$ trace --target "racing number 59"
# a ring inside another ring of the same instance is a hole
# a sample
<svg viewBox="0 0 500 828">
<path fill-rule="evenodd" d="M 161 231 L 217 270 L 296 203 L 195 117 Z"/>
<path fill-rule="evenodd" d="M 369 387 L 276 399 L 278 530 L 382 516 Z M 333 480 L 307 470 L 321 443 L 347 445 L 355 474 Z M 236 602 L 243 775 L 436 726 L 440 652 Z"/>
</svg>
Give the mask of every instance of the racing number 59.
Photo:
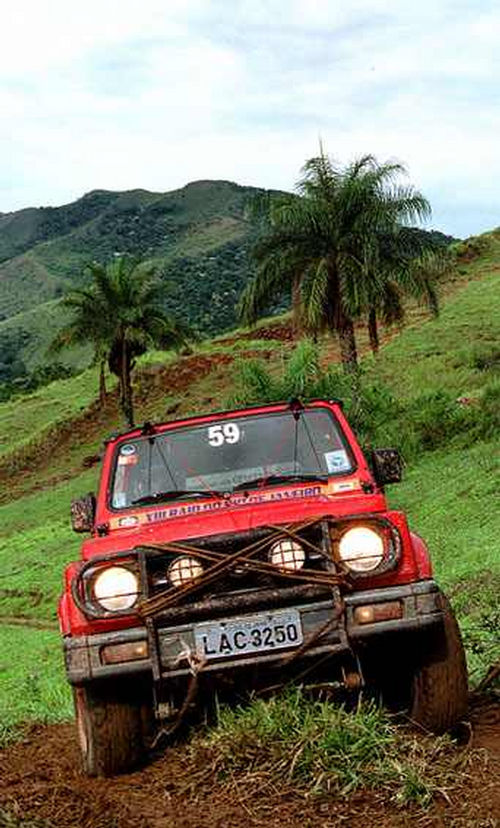
<svg viewBox="0 0 500 828">
<path fill-rule="evenodd" d="M 240 438 L 240 431 L 238 425 L 234 423 L 225 423 L 208 427 L 208 441 L 211 446 L 216 447 L 221 447 L 224 443 L 233 444 L 238 442 Z"/>
</svg>

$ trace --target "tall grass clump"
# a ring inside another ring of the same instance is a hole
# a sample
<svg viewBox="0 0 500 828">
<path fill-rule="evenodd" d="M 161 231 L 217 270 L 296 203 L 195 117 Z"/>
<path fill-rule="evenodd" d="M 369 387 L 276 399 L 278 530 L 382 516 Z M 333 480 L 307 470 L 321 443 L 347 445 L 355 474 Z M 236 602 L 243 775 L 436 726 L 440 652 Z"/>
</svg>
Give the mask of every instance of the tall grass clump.
<svg viewBox="0 0 500 828">
<path fill-rule="evenodd" d="M 443 391 L 435 391 L 420 395 L 408 404 L 401 419 L 403 423 L 403 433 L 412 454 L 422 451 L 434 450 L 446 444 L 454 437 L 468 428 L 470 413 L 466 407 L 458 404 L 451 394 Z"/>
<path fill-rule="evenodd" d="M 476 420 L 475 425 L 476 434 L 474 435 L 479 439 L 492 439 L 498 436 L 500 429 L 500 379 L 492 381 L 485 385 L 482 395 L 479 400 L 479 415 Z"/>
<path fill-rule="evenodd" d="M 411 803 L 427 806 L 436 793 L 460 782 L 464 758 L 448 737 L 435 738 L 411 734 L 393 724 L 389 715 L 371 702 L 360 703 L 354 713 L 328 702 L 311 699 L 301 688 L 292 688 L 268 700 L 256 699 L 248 707 L 221 710 L 217 726 L 202 738 L 202 746 L 207 752 L 207 762 L 212 772 L 229 784 L 257 784 L 264 788 L 267 782 L 288 784 L 298 791 L 346 796 L 360 789 L 369 789 L 401 806 Z M 193 750 L 199 749 L 199 742 L 194 741 Z"/>
<path fill-rule="evenodd" d="M 500 347 L 490 343 L 486 345 L 475 345 L 468 351 L 465 363 L 476 370 L 483 371 L 500 372 Z"/>
</svg>

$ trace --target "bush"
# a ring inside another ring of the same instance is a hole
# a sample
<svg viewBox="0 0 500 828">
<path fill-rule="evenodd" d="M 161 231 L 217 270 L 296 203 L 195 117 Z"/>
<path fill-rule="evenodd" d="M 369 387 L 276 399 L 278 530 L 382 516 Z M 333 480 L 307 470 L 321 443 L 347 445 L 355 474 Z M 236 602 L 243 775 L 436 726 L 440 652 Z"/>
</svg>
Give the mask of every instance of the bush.
<svg viewBox="0 0 500 828">
<path fill-rule="evenodd" d="M 15 396 L 30 393 L 38 389 L 47 385 L 56 380 L 69 378 L 79 372 L 78 370 L 57 362 L 45 365 L 39 366 L 30 374 L 24 376 L 20 376 L 7 382 L 0 383 L 0 402 L 5 402 Z"/>
<path fill-rule="evenodd" d="M 457 435 L 463 433 L 470 428 L 472 417 L 469 409 L 460 405 L 452 395 L 443 391 L 437 391 L 423 394 L 414 399 L 404 413 L 405 426 L 404 431 L 406 439 L 414 451 L 423 451 L 434 450 L 448 443 Z"/>
<path fill-rule="evenodd" d="M 479 407 L 476 420 L 474 424 L 474 436 L 478 439 L 490 439 L 498 436 L 500 429 L 500 379 L 490 383 L 484 387 L 483 393 L 479 400 Z"/>
<path fill-rule="evenodd" d="M 346 415 L 360 442 L 365 448 L 394 446 L 398 447 L 407 461 L 413 460 L 424 452 L 436 450 L 451 443 L 469 443 L 475 439 L 489 439 L 500 431 L 500 380 L 486 386 L 482 397 L 461 403 L 450 392 L 438 391 L 423 393 L 403 406 L 380 381 L 367 381 L 362 371 L 354 378 L 348 376 L 337 366 L 325 370 L 320 365 L 317 348 L 313 342 L 305 340 L 298 344 L 278 376 L 273 376 L 265 362 L 259 359 L 241 360 L 236 363 L 235 380 L 235 392 L 226 404 L 231 407 L 290 400 L 295 397 L 305 401 L 313 399 L 341 399 Z"/>
<path fill-rule="evenodd" d="M 470 238 L 450 244 L 448 249 L 451 255 L 455 257 L 457 260 L 466 262 L 471 261 L 478 257 L 489 249 L 490 245 L 490 239 L 486 236 L 472 236 Z"/>
<path fill-rule="evenodd" d="M 278 377 L 273 376 L 265 362 L 259 359 L 240 360 L 236 363 L 235 378 L 235 392 L 227 402 L 230 407 L 289 400 L 296 397 L 304 401 L 315 399 L 334 399 L 342 401 L 350 422 L 362 442 L 372 443 L 383 435 L 391 433 L 390 425 L 399 409 L 390 391 L 381 384 L 365 383 L 362 372 L 355 378 L 348 376 L 337 366 L 323 370 L 320 364 L 317 346 L 309 340 L 303 340 L 296 347 Z"/>
</svg>

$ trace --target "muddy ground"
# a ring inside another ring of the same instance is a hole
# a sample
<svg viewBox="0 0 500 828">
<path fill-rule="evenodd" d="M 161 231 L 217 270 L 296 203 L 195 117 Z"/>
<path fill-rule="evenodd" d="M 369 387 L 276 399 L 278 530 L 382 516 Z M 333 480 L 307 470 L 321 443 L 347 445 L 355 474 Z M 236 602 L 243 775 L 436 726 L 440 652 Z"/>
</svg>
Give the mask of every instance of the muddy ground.
<svg viewBox="0 0 500 828">
<path fill-rule="evenodd" d="M 73 726 L 33 727 L 20 742 L 13 744 L 0 753 L 0 826 L 17 825 L 10 818 L 35 820 L 35 826 L 66 828 L 81 826 L 89 828 L 239 828 L 246 826 L 328 828 L 347 826 L 354 828 L 435 828 L 500 828 L 500 704 L 490 698 L 476 699 L 472 707 L 469 744 L 461 749 L 475 751 L 468 783 L 448 789 L 425 810 L 415 807 L 400 809 L 373 792 L 358 793 L 348 799 L 308 797 L 291 789 L 262 788 L 258 785 L 242 788 L 236 783 L 222 783 L 213 777 L 203 760 L 196 766 L 186 744 L 171 748 L 159 755 L 143 770 L 110 780 L 87 779 L 79 769 Z"/>
</svg>

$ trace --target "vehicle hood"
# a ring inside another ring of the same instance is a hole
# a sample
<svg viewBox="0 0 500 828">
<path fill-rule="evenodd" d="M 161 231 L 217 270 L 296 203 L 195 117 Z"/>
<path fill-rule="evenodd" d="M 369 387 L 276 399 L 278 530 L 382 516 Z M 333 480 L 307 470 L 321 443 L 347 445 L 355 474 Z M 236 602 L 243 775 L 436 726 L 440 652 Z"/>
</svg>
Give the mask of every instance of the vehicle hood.
<svg viewBox="0 0 500 828">
<path fill-rule="evenodd" d="M 384 512 L 387 507 L 384 495 L 380 493 L 364 492 L 358 481 L 344 480 L 340 483 L 318 484 L 282 489 L 272 489 L 219 499 L 160 504 L 125 513 L 118 513 L 110 519 L 110 532 L 104 536 L 84 541 L 82 553 L 84 559 L 130 550 L 137 546 L 148 546 L 182 540 L 248 531 L 263 526 L 296 523 L 316 517 L 337 517 Z"/>
</svg>

